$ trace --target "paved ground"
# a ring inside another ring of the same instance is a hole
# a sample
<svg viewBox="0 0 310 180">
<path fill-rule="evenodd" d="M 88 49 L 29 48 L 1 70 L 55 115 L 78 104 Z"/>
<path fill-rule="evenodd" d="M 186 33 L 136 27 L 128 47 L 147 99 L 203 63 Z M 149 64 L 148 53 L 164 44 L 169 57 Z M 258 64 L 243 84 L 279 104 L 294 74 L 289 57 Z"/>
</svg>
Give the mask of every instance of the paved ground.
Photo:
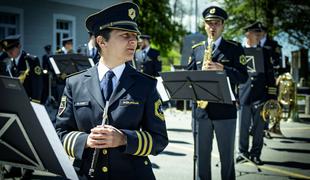
<svg viewBox="0 0 310 180">
<path fill-rule="evenodd" d="M 273 139 L 265 139 L 265 146 L 264 146 L 261 159 L 265 162 L 265 165 L 260 166 L 261 172 L 258 172 L 256 167 L 249 163 L 237 164 L 236 167 L 237 180 L 272 180 L 295 179 L 310 179 L 310 120 L 307 121 L 299 122 L 281 122 L 281 129 L 284 136 L 277 136 L 273 135 Z M 188 180 L 193 179 L 193 136 L 191 132 L 191 120 L 190 111 L 185 112 L 172 109 L 165 110 L 165 113 L 167 126 L 170 142 L 164 152 L 157 156 L 151 156 L 150 158 L 153 164 L 155 174 L 158 180 Z M 219 159 L 216 142 L 214 140 L 212 158 L 212 175 L 215 180 L 220 179 L 220 167 L 217 166 Z M 237 138 L 239 138 L 237 133 Z"/>
</svg>

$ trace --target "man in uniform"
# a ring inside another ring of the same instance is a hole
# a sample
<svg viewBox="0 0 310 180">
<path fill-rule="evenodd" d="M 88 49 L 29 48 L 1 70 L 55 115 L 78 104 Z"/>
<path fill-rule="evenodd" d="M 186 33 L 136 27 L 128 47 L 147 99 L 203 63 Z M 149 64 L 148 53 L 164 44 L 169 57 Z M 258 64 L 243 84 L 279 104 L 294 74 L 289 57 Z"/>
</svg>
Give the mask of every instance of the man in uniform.
<svg viewBox="0 0 310 180">
<path fill-rule="evenodd" d="M 277 41 L 273 40 L 272 37 L 269 36 L 267 32 L 267 27 L 263 26 L 264 25 L 260 22 L 257 22 L 261 24 L 261 32 L 259 32 L 259 39 L 260 37 L 259 45 L 260 47 L 264 47 L 266 50 L 270 51 L 272 60 L 272 64 L 274 69 L 275 75 L 277 76 L 279 75 L 278 72 L 280 67 L 281 69 L 282 57 L 282 53 L 281 48 L 283 47 L 279 45 Z"/>
<path fill-rule="evenodd" d="M 136 61 L 142 72 L 151 76 L 156 77 L 160 75 L 157 73 L 161 71 L 161 61 L 159 61 L 160 52 L 157 50 L 153 48 L 151 48 L 150 39 L 151 37 L 148 35 L 141 35 L 140 38 L 142 40 L 141 45 L 141 47 L 139 51 L 137 51 L 136 56 Z"/>
<path fill-rule="evenodd" d="M 168 140 L 164 116 L 161 110 L 161 102 L 160 97 L 156 89 L 156 79 L 155 79 L 137 71 L 127 63 L 125 63 L 128 59 L 132 59 L 137 45 L 137 39 L 139 32 L 136 20 L 139 14 L 139 10 L 136 4 L 129 2 L 124 2 L 112 6 L 99 12 L 89 16 L 86 20 L 86 25 L 87 29 L 95 34 L 96 44 L 101 56 L 99 63 L 95 66 L 89 69 L 68 77 L 66 81 L 66 86 L 62 97 L 56 122 L 56 130 L 69 156 L 75 157 L 73 165 L 74 165 L 81 180 L 90 178 L 89 171 L 92 166 L 93 170 L 94 179 L 137 180 L 150 180 L 155 179 L 152 169 L 152 165 L 147 156 L 151 154 L 156 155 L 164 150 L 168 143 Z M 95 148 L 100 150 L 98 156 L 96 164 L 91 165 Z M 107 117 L 103 126 L 102 124 L 104 111 L 107 111 Z"/>
<path fill-rule="evenodd" d="M 243 84 L 239 85 L 239 98 L 241 107 L 240 110 L 240 125 L 239 152 L 240 154 L 237 158 L 237 163 L 245 161 L 245 158 L 249 159 L 258 165 L 262 165 L 263 163 L 260 158 L 263 146 L 263 142 L 264 128 L 265 123 L 260 114 L 264 104 L 267 100 L 271 98 L 275 98 L 276 94 L 275 81 L 274 74 L 269 51 L 263 47 L 263 59 L 255 59 L 255 61 L 264 61 L 264 73 L 256 72 L 249 72 L 250 78 Z M 260 22 L 256 22 L 249 25 L 245 28 L 246 34 L 246 39 L 245 48 L 256 48 L 259 43 L 259 34 L 262 30 L 261 28 L 262 26 Z M 249 135 L 251 131 L 253 137 L 252 146 L 249 152 Z"/>
<path fill-rule="evenodd" d="M 199 179 L 211 179 L 211 156 L 214 133 L 215 132 L 217 140 L 221 163 L 221 176 L 223 180 L 235 180 L 234 155 L 234 147 L 236 123 L 237 112 L 235 103 L 231 105 L 227 104 L 213 103 L 209 102 L 207 106 L 205 107 L 194 105 L 193 112 L 193 119 L 197 121 L 198 127 L 198 173 Z M 219 7 L 215 6 L 207 7 L 203 12 L 203 17 L 205 21 L 205 29 L 208 35 L 208 41 L 199 43 L 193 46 L 188 69 L 193 70 L 201 70 L 203 65 L 204 53 L 209 42 L 213 39 L 214 45 L 212 53 L 212 62 L 209 62 L 206 70 L 225 71 L 230 80 L 232 90 L 234 90 L 237 84 L 245 82 L 248 77 L 246 67 L 242 64 L 244 61 L 244 52 L 242 46 L 235 42 L 226 40 L 221 36 L 224 29 L 224 22 L 228 17 L 227 13 Z"/>
<path fill-rule="evenodd" d="M 66 37 L 68 38 L 64 38 L 62 41 L 63 48 L 62 46 L 62 48 L 58 50 L 57 54 L 72 54 L 73 52 L 73 38 L 71 37 Z"/>
<path fill-rule="evenodd" d="M 31 101 L 39 103 L 41 102 L 43 82 L 42 71 L 38 57 L 30 55 L 23 50 L 22 49 L 19 39 L 20 39 L 20 35 L 14 35 L 7 37 L 1 41 L 2 46 L 5 52 L 10 59 L 10 62 L 7 63 L 6 74 L 12 77 L 18 77 L 23 85 Z M 8 173 L 4 175 L 5 178 L 16 177 L 22 177 L 22 179 L 28 179 L 32 176 L 33 170 L 27 170 L 21 171 L 21 168 L 11 167 Z"/>
<path fill-rule="evenodd" d="M 11 62 L 8 63 L 7 69 L 9 76 L 14 77 L 18 77 L 21 81 L 28 95 L 32 101 L 40 103 L 41 101 L 43 81 L 42 76 L 42 71 L 38 57 L 30 55 L 23 50 L 22 49 L 19 39 L 20 39 L 20 35 L 16 35 L 12 36 L 8 36 L 1 42 L 3 47 L 9 58 L 11 58 Z"/>
</svg>

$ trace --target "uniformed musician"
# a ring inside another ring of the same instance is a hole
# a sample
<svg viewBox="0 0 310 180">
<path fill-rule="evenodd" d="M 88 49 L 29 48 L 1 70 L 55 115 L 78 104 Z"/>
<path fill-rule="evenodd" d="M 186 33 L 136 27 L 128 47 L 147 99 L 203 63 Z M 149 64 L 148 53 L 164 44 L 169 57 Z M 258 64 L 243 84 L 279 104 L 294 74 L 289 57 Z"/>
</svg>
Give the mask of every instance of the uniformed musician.
<svg viewBox="0 0 310 180">
<path fill-rule="evenodd" d="M 241 108 L 240 109 L 240 126 L 239 151 L 240 155 L 236 159 L 237 163 L 241 162 L 245 160 L 245 158 L 252 160 L 255 164 L 260 165 L 264 164 L 260 158 L 263 145 L 264 125 L 265 123 L 260 114 L 264 104 L 267 100 L 271 98 L 275 98 L 276 94 L 275 82 L 274 73 L 271 61 L 271 57 L 270 53 L 267 49 L 263 48 L 263 59 L 255 59 L 255 61 L 264 61 L 264 73 L 254 72 L 249 72 L 250 78 L 243 84 L 239 85 L 239 96 Z M 245 48 L 257 48 L 259 41 L 259 33 L 262 31 L 260 22 L 256 22 L 249 25 L 245 28 L 246 34 L 246 39 Z M 251 131 L 253 138 L 251 149 L 249 149 L 249 135 Z"/>
<path fill-rule="evenodd" d="M 74 165 L 80 179 L 90 179 L 89 170 L 93 170 L 94 179 L 133 180 L 150 180 L 155 179 L 152 169 L 152 165 L 147 155 L 156 155 L 164 150 L 168 143 L 168 140 L 164 116 L 161 107 L 161 102 L 160 97 L 156 89 L 156 79 L 136 71 L 135 69 L 125 62 L 133 57 L 137 44 L 137 39 L 139 32 L 136 20 L 139 14 L 139 9 L 136 4 L 129 2 L 124 2 L 112 6 L 94 14 L 89 16 L 86 20 L 86 25 L 87 29 L 95 34 L 96 43 L 101 56 L 99 63 L 93 67 L 71 76 L 66 79 L 66 86 L 62 97 L 56 122 L 56 130 L 66 151 L 69 156 L 74 157 Z M 100 149 L 96 163 L 91 166 L 95 148 Z M 101 125 L 104 111 L 108 111 L 108 115 L 104 125 Z"/>
<path fill-rule="evenodd" d="M 8 36 L 0 42 L 9 60 L 6 64 L 5 72 L 2 74 L 9 76 L 19 78 L 24 88 L 31 101 L 38 103 L 41 103 L 42 92 L 43 84 L 43 80 L 42 71 L 38 57 L 30 55 L 23 50 L 20 43 L 20 35 Z M 33 170 L 27 170 L 22 171 L 21 168 L 11 167 L 8 171 L 4 176 L 5 178 L 20 177 L 23 179 L 30 179 L 32 176 Z"/>
<path fill-rule="evenodd" d="M 198 179 L 211 179 L 211 156 L 214 133 L 215 133 L 217 140 L 221 163 L 221 176 L 223 180 L 231 180 L 235 179 L 234 156 L 234 147 L 236 123 L 237 112 L 235 104 L 231 105 L 227 104 L 213 103 L 209 102 L 206 107 L 198 105 L 193 108 L 193 119 L 197 121 L 198 127 Z M 245 82 L 248 77 L 246 67 L 242 63 L 244 60 L 244 52 L 242 46 L 238 43 L 226 40 L 221 36 L 224 29 L 224 22 L 228 17 L 227 13 L 222 8 L 215 6 L 207 7 L 203 12 L 203 16 L 205 23 L 205 29 L 208 35 L 208 40 L 197 44 L 192 47 L 192 53 L 190 57 L 191 60 L 188 66 L 188 69 L 195 70 L 208 70 L 225 71 L 230 80 L 231 86 L 234 91 L 236 84 Z M 213 45 L 211 55 L 212 60 L 210 62 L 206 63 L 207 67 L 202 67 L 204 63 L 205 50 L 211 41 Z"/>
<path fill-rule="evenodd" d="M 136 56 L 135 56 L 138 69 L 142 72 L 151 76 L 156 77 L 160 75 L 158 73 L 162 70 L 161 65 L 162 65 L 160 59 L 159 61 L 160 52 L 157 50 L 151 47 L 151 37 L 148 35 L 141 35 L 140 37 L 141 41 L 141 45 L 140 49 L 136 52 Z"/>
<path fill-rule="evenodd" d="M 2 44 L 4 49 L 8 56 L 11 60 L 7 65 L 6 71 L 8 76 L 14 77 L 18 77 L 21 81 L 28 95 L 32 101 L 40 103 L 41 101 L 43 81 L 42 76 L 42 71 L 38 57 L 30 55 L 23 50 L 20 43 L 20 35 L 12 35 L 14 36 L 9 36 L 2 40 Z"/>
</svg>

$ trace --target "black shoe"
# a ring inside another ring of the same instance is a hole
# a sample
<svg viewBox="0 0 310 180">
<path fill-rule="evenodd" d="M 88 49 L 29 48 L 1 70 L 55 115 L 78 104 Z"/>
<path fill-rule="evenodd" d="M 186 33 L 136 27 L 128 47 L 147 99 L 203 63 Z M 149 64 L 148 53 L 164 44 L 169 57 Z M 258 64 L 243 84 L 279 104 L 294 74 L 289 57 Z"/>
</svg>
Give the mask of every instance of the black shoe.
<svg viewBox="0 0 310 180">
<path fill-rule="evenodd" d="M 245 162 L 248 160 L 245 158 L 248 158 L 248 156 L 244 154 L 239 155 L 236 159 L 236 163 L 238 163 L 236 164 Z"/>
<path fill-rule="evenodd" d="M 272 138 L 269 132 L 267 131 L 264 132 L 264 137 L 268 139 L 272 139 Z"/>
<path fill-rule="evenodd" d="M 258 157 L 253 156 L 252 158 L 251 156 L 251 161 L 257 165 L 263 165 L 264 164 L 262 160 Z"/>
</svg>

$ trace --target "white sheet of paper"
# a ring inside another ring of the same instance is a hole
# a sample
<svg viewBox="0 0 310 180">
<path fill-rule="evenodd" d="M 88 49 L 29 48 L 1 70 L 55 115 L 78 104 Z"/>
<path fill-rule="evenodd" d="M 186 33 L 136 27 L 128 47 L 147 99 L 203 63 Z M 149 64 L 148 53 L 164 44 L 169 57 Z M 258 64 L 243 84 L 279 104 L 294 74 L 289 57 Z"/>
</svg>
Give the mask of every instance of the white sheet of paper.
<svg viewBox="0 0 310 180">
<path fill-rule="evenodd" d="M 42 127 L 45 133 L 46 134 L 50 144 L 54 151 L 56 156 L 64 171 L 68 179 L 78 180 L 78 177 L 72 165 L 72 163 L 66 153 L 55 130 L 53 125 L 52 124 L 48 114 L 44 106 L 36 103 L 31 102 L 31 104 Z"/>
<path fill-rule="evenodd" d="M 52 57 L 49 58 L 49 59 L 51 63 L 54 70 L 55 74 L 60 74 L 60 71 L 58 67 L 55 62 L 54 58 Z"/>
<path fill-rule="evenodd" d="M 228 76 L 227 77 L 227 81 L 228 85 L 231 98 L 232 101 L 236 101 L 236 99 L 233 92 L 230 84 L 230 80 Z"/>
<path fill-rule="evenodd" d="M 92 58 L 88 58 L 89 62 L 93 68 L 94 64 L 95 66 L 93 59 Z"/>
<path fill-rule="evenodd" d="M 156 77 L 157 81 L 157 87 L 156 85 L 157 90 L 161 97 L 163 102 L 168 101 L 169 101 L 169 97 L 163 84 L 163 79 L 160 77 Z"/>
</svg>

